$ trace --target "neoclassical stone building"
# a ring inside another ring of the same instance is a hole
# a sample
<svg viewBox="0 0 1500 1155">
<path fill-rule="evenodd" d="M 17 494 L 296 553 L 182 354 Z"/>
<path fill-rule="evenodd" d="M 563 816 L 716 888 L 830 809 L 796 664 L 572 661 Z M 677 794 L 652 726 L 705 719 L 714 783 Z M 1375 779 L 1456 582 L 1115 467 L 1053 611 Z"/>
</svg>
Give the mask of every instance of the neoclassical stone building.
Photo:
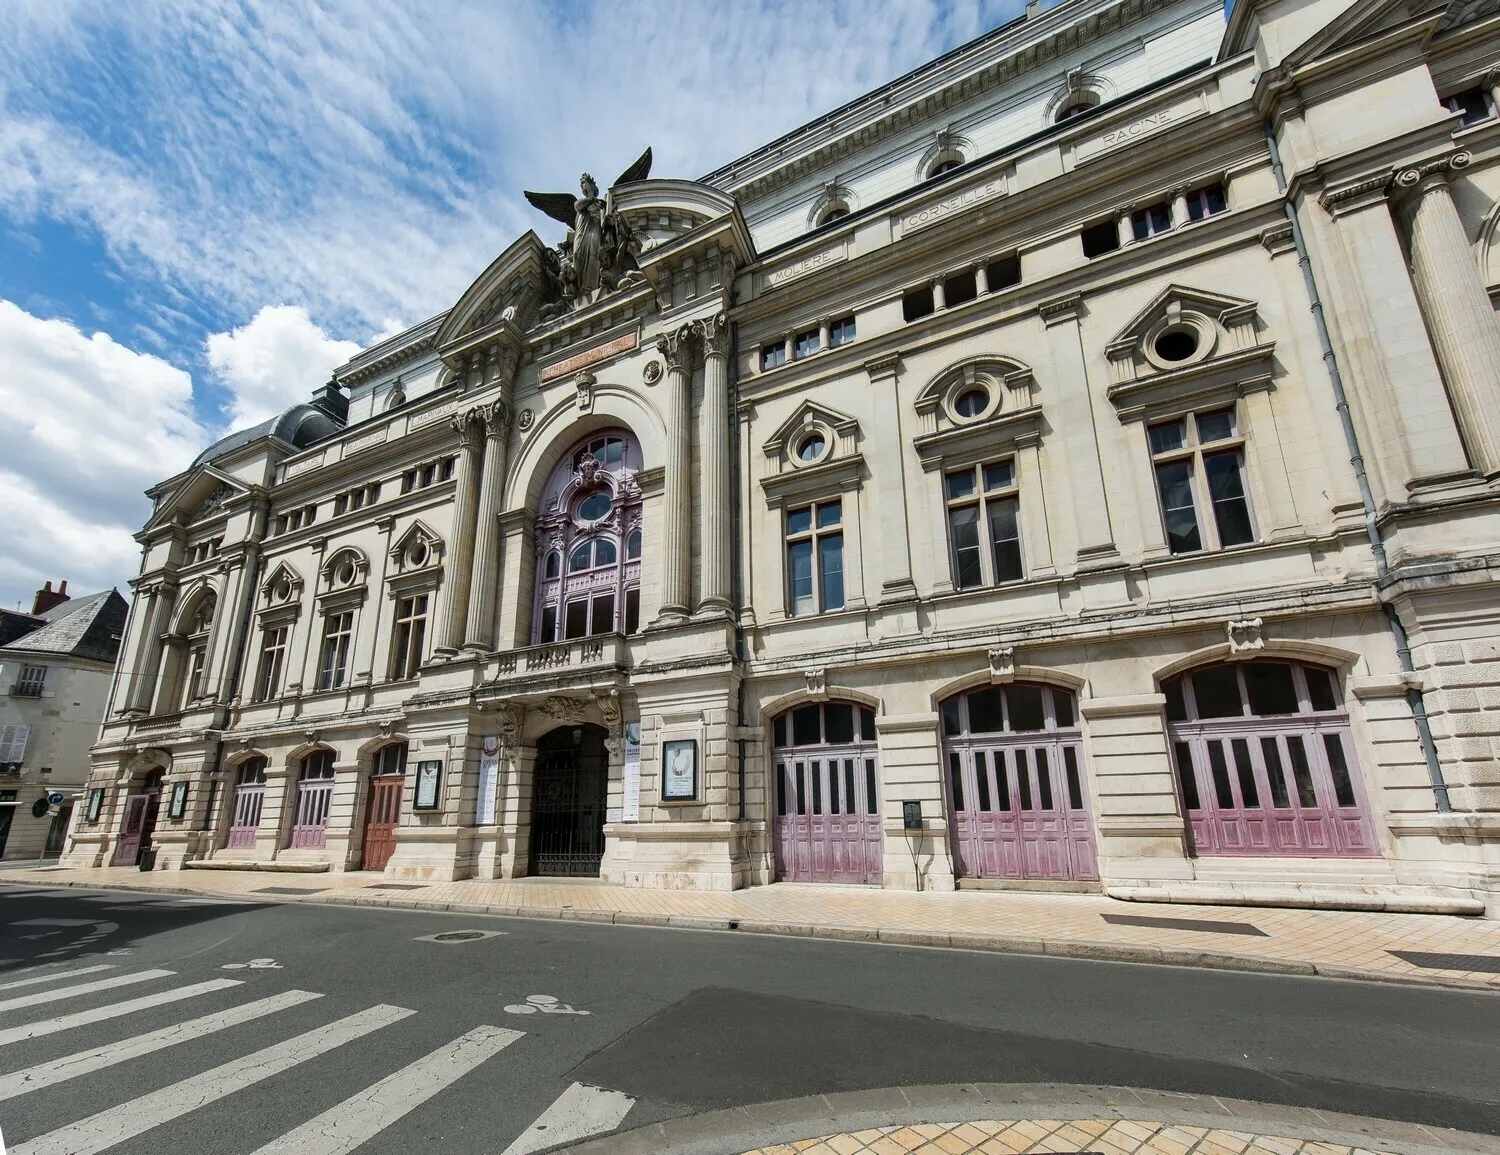
<svg viewBox="0 0 1500 1155">
<path fill-rule="evenodd" d="M 605 191 L 527 195 L 571 230 L 556 249 L 523 235 L 446 312 L 353 358 L 310 403 L 222 441 L 157 488 L 112 706 L 69 844 L 72 863 L 132 865 L 148 841 L 158 870 L 274 862 L 419 879 L 574 874 L 643 887 L 724 889 L 791 879 L 939 890 L 959 885 L 1098 889 L 1123 898 L 1500 911 L 1500 331 L 1492 302 L 1500 291 L 1500 15 L 1491 0 L 1239 0 L 1227 22 L 1218 0 L 1070 0 L 1018 20 L 696 181 L 652 178 L 648 154 Z"/>
</svg>

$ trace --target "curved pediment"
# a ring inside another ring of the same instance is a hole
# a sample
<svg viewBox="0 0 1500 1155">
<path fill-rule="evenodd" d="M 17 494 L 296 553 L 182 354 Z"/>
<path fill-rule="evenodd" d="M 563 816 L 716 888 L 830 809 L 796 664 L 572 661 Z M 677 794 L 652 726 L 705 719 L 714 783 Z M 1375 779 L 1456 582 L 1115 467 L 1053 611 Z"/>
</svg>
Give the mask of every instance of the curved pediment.
<svg viewBox="0 0 1500 1155">
<path fill-rule="evenodd" d="M 498 256 L 471 285 L 448 313 L 435 338 L 436 347 L 441 349 L 467 334 L 496 320 L 507 307 L 515 306 L 518 328 L 524 328 L 531 320 L 525 315 L 533 309 L 543 282 L 544 246 L 534 231 L 529 231 Z"/>
<path fill-rule="evenodd" d="M 659 244 L 684 235 L 705 224 L 733 213 L 737 207 L 735 199 L 719 190 L 691 181 L 673 179 L 642 180 L 616 187 L 611 193 L 615 210 L 625 217 L 632 227 L 648 236 L 653 244 Z"/>
</svg>

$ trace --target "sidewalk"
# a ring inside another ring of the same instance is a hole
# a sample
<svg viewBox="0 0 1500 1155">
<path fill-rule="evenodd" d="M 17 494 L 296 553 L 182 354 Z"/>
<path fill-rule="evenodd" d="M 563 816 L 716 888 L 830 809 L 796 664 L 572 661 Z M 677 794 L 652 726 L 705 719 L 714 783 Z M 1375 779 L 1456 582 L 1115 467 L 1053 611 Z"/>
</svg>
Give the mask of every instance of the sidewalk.
<svg viewBox="0 0 1500 1155">
<path fill-rule="evenodd" d="M 1500 990 L 1500 921 L 1455 916 L 1132 903 L 1097 896 L 978 891 L 921 894 L 851 887 L 778 884 L 721 894 L 620 888 L 589 880 L 536 880 L 393 883 L 374 873 L 294 874 L 247 871 L 138 872 L 126 869 L 49 869 L 4 871 L 0 886 L 40 884 L 218 896 L 269 902 L 314 902 L 775 934 L 1405 982 Z"/>
</svg>

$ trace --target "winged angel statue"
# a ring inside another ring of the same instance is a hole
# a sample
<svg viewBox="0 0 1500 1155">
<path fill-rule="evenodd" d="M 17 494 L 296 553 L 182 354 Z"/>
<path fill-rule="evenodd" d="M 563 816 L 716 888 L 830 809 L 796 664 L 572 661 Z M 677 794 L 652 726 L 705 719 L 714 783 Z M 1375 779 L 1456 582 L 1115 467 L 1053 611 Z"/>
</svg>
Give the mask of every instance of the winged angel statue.
<svg viewBox="0 0 1500 1155">
<path fill-rule="evenodd" d="M 523 192 L 528 201 L 548 216 L 570 226 L 570 231 L 558 248 L 546 250 L 547 272 L 551 284 L 550 303 L 542 308 L 540 318 L 546 322 L 602 295 L 638 282 L 643 278 L 635 261 L 646 238 L 632 230 L 613 205 L 613 190 L 617 186 L 648 178 L 653 156 L 649 147 L 616 180 L 602 200 L 595 180 L 585 171 L 580 180 L 580 194 Z"/>
</svg>

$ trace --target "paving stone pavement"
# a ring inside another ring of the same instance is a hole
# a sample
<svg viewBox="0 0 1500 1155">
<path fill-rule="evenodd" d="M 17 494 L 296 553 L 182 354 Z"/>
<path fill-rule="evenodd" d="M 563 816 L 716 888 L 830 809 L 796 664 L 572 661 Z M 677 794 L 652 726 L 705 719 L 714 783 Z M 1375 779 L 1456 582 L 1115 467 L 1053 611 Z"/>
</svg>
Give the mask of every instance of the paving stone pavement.
<svg viewBox="0 0 1500 1155">
<path fill-rule="evenodd" d="M 140 871 L 46 867 L 39 870 L 6 870 L 0 884 L 100 887 L 171 893 L 208 894 L 246 899 L 399 907 L 645 925 L 659 925 L 1202 966 L 1500 989 L 1500 920 L 1447 915 L 1125 902 L 1100 895 L 986 891 L 920 893 L 837 886 L 777 884 L 730 892 L 686 892 L 623 888 L 592 880 L 525 879 L 395 883 L 377 874 L 353 872 L 311 874 L 245 870 Z"/>
<path fill-rule="evenodd" d="M 872 1128 L 752 1149 L 743 1155 L 979 1155 L 1018 1155 L 1035 1152 L 1111 1155 L 1388 1155 L 1374 1149 L 1319 1141 L 1197 1126 L 1170 1125 L 1155 1121 L 1093 1119 L 1039 1120 L 979 1120 L 954 1124 L 921 1124 Z"/>
</svg>

